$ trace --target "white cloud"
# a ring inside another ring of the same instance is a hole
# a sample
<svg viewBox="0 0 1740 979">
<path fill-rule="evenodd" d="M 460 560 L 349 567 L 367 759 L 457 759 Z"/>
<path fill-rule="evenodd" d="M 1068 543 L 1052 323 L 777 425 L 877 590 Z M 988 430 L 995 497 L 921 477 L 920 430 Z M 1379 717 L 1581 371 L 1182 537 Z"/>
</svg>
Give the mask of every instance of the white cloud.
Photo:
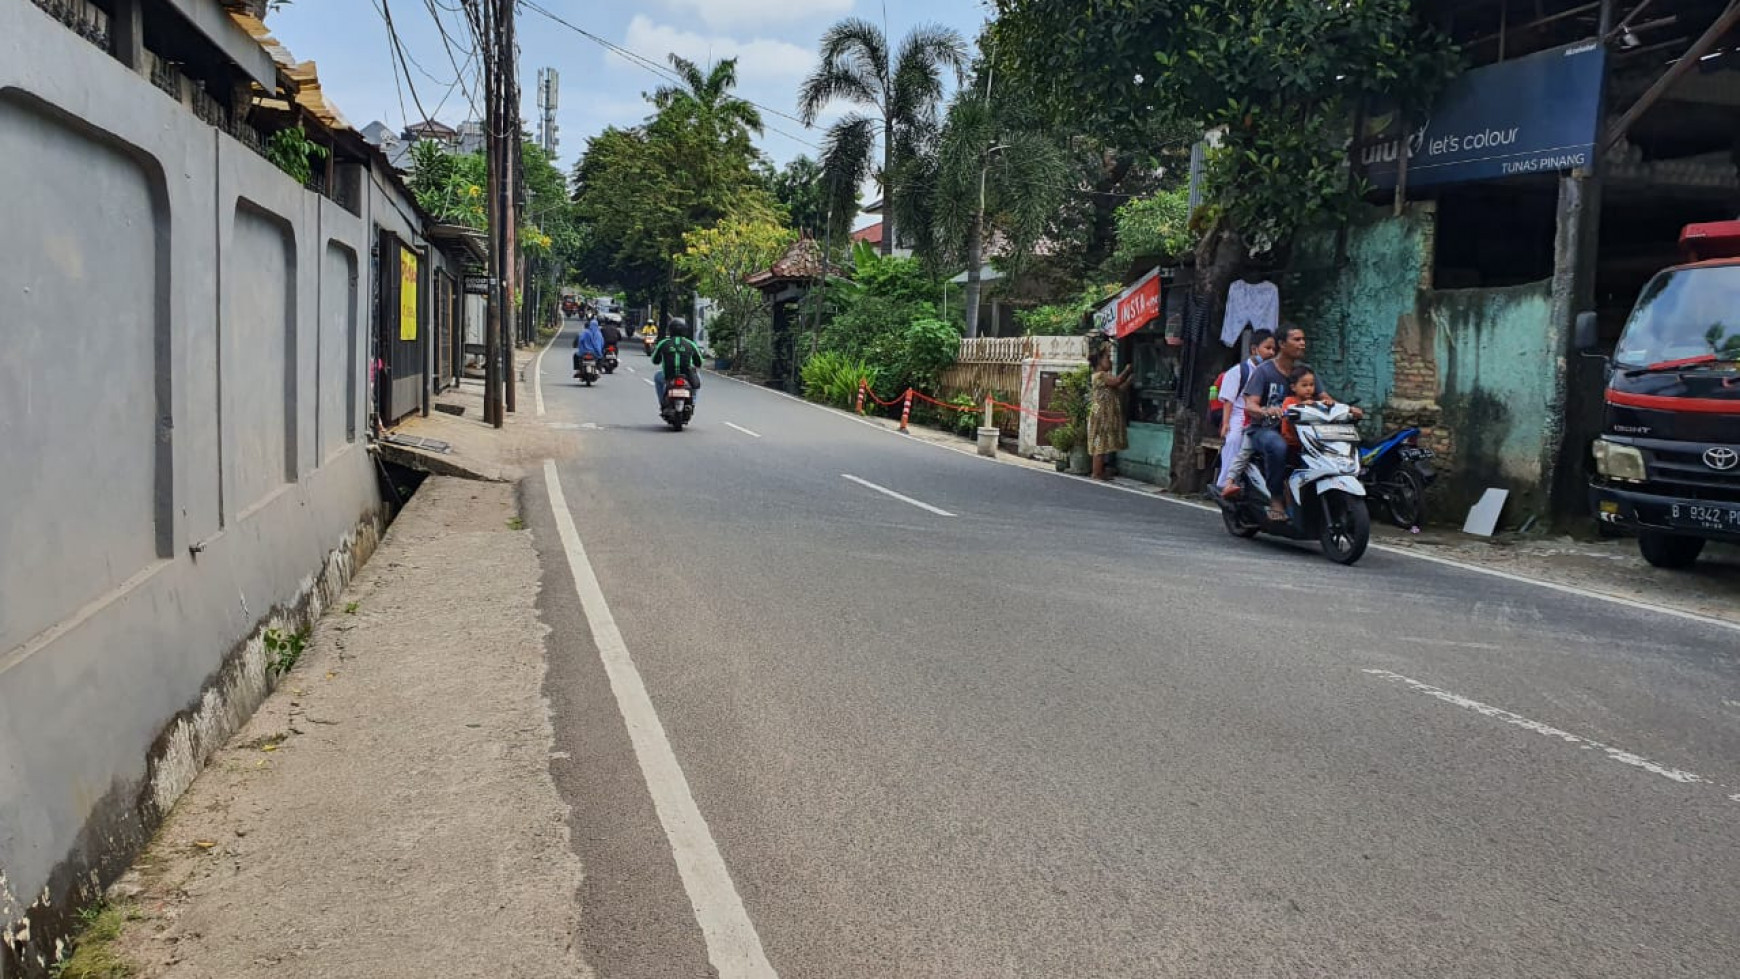
<svg viewBox="0 0 1740 979">
<path fill-rule="evenodd" d="M 784 41 L 764 38 L 743 41 L 727 36 L 710 36 L 656 23 L 643 15 L 637 15 L 630 21 L 623 47 L 665 66 L 667 53 L 674 53 L 702 66 L 728 58 L 737 58 L 738 79 L 746 85 L 772 82 L 789 83 L 792 87 L 814 67 L 817 56 L 813 50 Z M 617 64 L 628 65 L 627 59 L 613 53 L 609 57 Z M 751 0 L 730 0 L 734 3 L 749 3 Z M 698 0 L 699 3 L 710 3 L 714 0 Z"/>
<path fill-rule="evenodd" d="M 716 29 L 728 28 L 737 24 L 755 25 L 776 23 L 787 24 L 796 17 L 809 18 L 831 17 L 848 13 L 853 9 L 855 0 L 803 0 L 802 9 L 794 14 L 792 0 L 664 0 L 664 4 L 679 15 L 699 18 L 706 26 Z"/>
</svg>

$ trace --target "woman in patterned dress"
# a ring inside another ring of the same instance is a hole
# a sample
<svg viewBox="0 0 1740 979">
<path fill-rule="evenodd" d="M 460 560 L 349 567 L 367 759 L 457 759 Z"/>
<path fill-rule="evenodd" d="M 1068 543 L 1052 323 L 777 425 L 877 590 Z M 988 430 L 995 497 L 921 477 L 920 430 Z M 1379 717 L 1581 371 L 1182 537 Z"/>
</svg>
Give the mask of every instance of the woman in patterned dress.
<svg viewBox="0 0 1740 979">
<path fill-rule="evenodd" d="M 1120 394 L 1120 390 L 1129 382 L 1132 366 L 1127 364 L 1120 373 L 1113 373 L 1110 346 L 1100 349 L 1095 359 L 1091 383 L 1091 396 L 1088 426 L 1088 450 L 1092 458 L 1092 475 L 1094 479 L 1104 481 L 1111 479 L 1106 473 L 1107 456 L 1128 449 L 1127 435 Z"/>
</svg>

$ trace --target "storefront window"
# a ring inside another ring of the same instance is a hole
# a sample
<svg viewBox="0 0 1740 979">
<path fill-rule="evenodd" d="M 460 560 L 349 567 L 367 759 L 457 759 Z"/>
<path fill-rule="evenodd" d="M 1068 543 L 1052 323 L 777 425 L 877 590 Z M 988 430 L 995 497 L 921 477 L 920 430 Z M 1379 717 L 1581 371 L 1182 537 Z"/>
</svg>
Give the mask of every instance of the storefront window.
<svg viewBox="0 0 1740 979">
<path fill-rule="evenodd" d="M 1128 336 L 1120 345 L 1119 362 L 1133 365 L 1129 421 L 1170 425 L 1176 417 L 1179 406 L 1181 333 L 1187 297 L 1184 290 L 1167 288 L 1163 294 L 1161 313 L 1156 319 Z"/>
</svg>

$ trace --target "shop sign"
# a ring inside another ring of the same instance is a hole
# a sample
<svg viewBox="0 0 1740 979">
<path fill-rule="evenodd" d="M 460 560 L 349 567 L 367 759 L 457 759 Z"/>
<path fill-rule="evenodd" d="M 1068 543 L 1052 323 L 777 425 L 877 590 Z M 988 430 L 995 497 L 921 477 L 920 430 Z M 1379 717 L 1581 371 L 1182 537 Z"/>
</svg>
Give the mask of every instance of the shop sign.
<svg viewBox="0 0 1740 979">
<path fill-rule="evenodd" d="M 1093 313 L 1093 332 L 1105 336 L 1112 336 L 1116 328 L 1118 303 L 1114 300 L 1109 300 Z"/>
<path fill-rule="evenodd" d="M 416 341 L 418 331 L 418 312 L 419 266 L 417 253 L 401 246 L 401 259 L 400 268 L 401 278 L 399 294 L 400 305 L 399 336 L 400 341 Z"/>
<path fill-rule="evenodd" d="M 1587 166 L 1594 159 L 1605 65 L 1605 47 L 1593 41 L 1587 41 L 1472 70 L 1453 80 L 1438 100 L 1426 122 L 1408 137 L 1407 184 L 1416 187 L 1565 171 Z M 1358 154 L 1359 169 L 1375 187 L 1394 188 L 1401 145 L 1398 113 L 1382 110 L 1368 117 Z"/>
<path fill-rule="evenodd" d="M 1116 316 L 1115 335 L 1121 338 L 1144 326 L 1158 316 L 1160 309 L 1161 288 L 1158 267 L 1125 290 L 1116 303 Z"/>
<path fill-rule="evenodd" d="M 485 296 L 490 294 L 492 283 L 491 277 L 486 274 L 465 274 L 463 282 L 463 289 L 466 294 Z"/>
</svg>

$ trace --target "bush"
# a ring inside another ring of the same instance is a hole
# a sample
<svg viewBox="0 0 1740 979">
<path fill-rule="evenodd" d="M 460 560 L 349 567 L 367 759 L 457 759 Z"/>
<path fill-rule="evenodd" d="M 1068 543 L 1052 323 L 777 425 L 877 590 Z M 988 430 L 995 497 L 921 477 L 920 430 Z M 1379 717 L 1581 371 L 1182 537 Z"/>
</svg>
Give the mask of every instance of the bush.
<svg viewBox="0 0 1740 979">
<path fill-rule="evenodd" d="M 1051 431 L 1048 438 L 1052 447 L 1062 453 L 1068 453 L 1085 441 L 1085 429 L 1071 422 L 1059 426 Z"/>
<path fill-rule="evenodd" d="M 1085 434 L 1091 403 L 1091 372 L 1087 364 L 1061 375 L 1054 385 L 1052 401 L 1048 408 L 1052 412 L 1064 414 L 1068 417 L 1069 423 Z"/>
<path fill-rule="evenodd" d="M 849 408 L 855 406 L 860 380 L 868 380 L 875 387 L 875 372 L 861 359 L 850 357 L 838 351 L 822 351 L 811 357 L 802 367 L 803 394 L 809 400 Z"/>
<path fill-rule="evenodd" d="M 921 318 L 911 322 L 901 331 L 886 338 L 873 353 L 873 362 L 886 369 L 886 376 L 901 389 L 909 387 L 928 392 L 934 392 L 942 372 L 957 361 L 959 353 L 961 335 L 958 329 L 949 323 L 933 318 Z"/>
<path fill-rule="evenodd" d="M 974 437 L 983 419 L 983 402 L 969 395 L 959 394 L 950 399 L 949 403 L 959 410 L 945 412 L 949 417 L 943 419 L 946 427 L 960 435 Z"/>
</svg>

